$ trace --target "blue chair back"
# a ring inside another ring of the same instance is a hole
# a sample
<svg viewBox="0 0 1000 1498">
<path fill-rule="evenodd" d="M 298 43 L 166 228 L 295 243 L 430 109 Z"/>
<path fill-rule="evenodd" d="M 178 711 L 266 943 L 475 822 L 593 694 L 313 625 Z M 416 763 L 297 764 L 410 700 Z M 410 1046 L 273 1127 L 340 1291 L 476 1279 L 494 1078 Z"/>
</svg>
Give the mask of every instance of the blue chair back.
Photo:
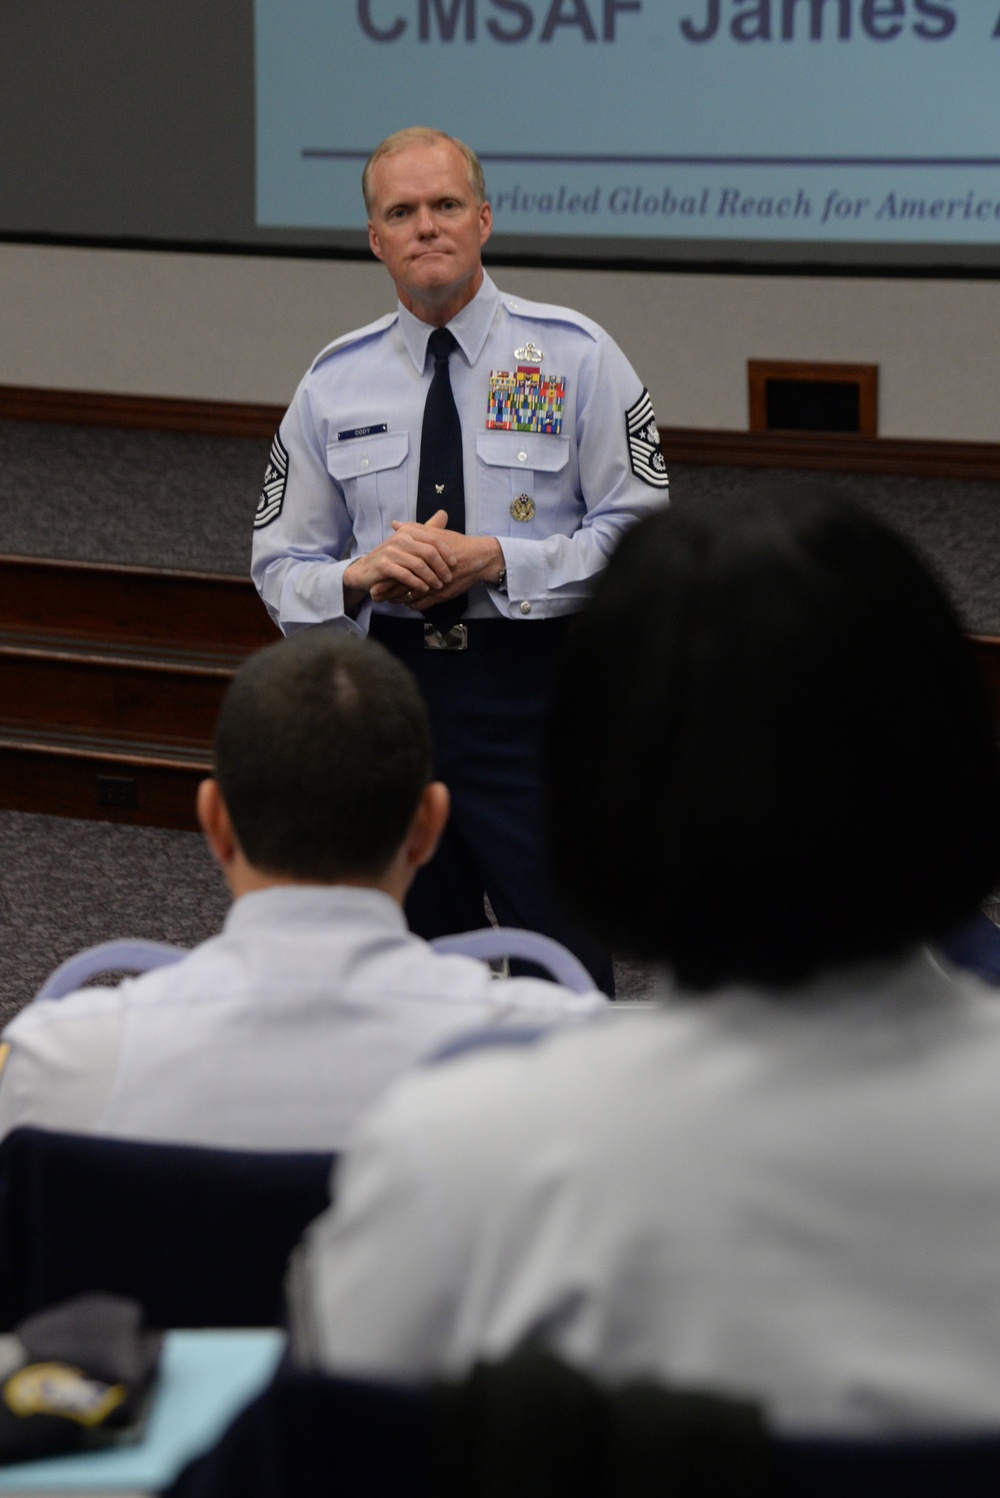
<svg viewBox="0 0 1000 1498">
<path fill-rule="evenodd" d="M 576 993 L 591 993 L 595 982 L 576 956 L 554 939 L 525 929 L 506 927 L 487 927 L 483 929 L 436 938 L 430 943 L 438 953 L 467 955 L 486 961 L 514 958 L 531 961 L 548 970 L 556 981 Z M 183 948 L 139 938 L 107 941 L 82 950 L 55 968 L 34 997 L 41 999 L 61 998 L 79 988 L 91 978 L 110 972 L 142 972 L 176 962 L 186 954 Z"/>
<path fill-rule="evenodd" d="M 110 972 L 141 972 L 177 962 L 186 954 L 185 949 L 172 945 L 141 939 L 123 939 L 109 941 L 84 949 L 59 965 L 49 976 L 35 995 L 36 1000 L 61 998 L 78 989 L 91 978 Z"/>
<path fill-rule="evenodd" d="M 438 953 L 466 955 L 489 961 L 512 957 L 533 962 L 548 970 L 555 980 L 571 991 L 582 994 L 594 992 L 594 980 L 576 956 L 554 939 L 526 929 L 509 927 L 487 927 L 482 929 L 432 939 L 430 944 Z"/>
</svg>

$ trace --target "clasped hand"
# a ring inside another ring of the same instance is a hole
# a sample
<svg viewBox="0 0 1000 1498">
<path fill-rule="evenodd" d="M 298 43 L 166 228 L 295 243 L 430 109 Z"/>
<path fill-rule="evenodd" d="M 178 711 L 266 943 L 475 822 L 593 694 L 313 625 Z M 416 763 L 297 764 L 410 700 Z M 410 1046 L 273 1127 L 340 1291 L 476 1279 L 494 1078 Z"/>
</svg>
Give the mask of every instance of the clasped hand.
<svg viewBox="0 0 1000 1498">
<path fill-rule="evenodd" d="M 447 529 L 447 511 L 438 510 L 426 523 L 393 521 L 393 535 L 365 555 L 356 559 L 344 573 L 345 595 L 370 595 L 372 602 L 402 604 L 419 611 L 464 592 L 476 581 L 495 580 L 504 563 L 499 541 L 492 536 L 471 536 Z"/>
</svg>

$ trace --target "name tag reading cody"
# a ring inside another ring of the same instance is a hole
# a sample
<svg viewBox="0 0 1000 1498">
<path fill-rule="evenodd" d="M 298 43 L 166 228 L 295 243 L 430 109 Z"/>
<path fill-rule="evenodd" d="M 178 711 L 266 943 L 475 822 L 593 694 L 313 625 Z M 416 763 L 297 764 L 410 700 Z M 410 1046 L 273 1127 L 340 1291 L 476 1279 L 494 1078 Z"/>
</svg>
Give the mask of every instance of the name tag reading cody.
<svg viewBox="0 0 1000 1498">
<path fill-rule="evenodd" d="M 387 423 L 381 423 L 338 432 L 338 441 L 354 439 L 387 432 Z"/>
</svg>

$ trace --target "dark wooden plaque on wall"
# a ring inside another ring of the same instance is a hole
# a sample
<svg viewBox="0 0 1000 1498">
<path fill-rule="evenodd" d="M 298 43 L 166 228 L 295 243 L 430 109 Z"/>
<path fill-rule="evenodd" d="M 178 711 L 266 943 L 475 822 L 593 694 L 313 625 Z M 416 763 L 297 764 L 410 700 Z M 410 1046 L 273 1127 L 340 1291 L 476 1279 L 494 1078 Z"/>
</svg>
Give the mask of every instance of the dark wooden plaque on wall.
<svg viewBox="0 0 1000 1498">
<path fill-rule="evenodd" d="M 776 360 L 748 360 L 749 431 L 840 432 L 875 438 L 878 425 L 878 366 L 873 364 L 853 364 Z"/>
</svg>

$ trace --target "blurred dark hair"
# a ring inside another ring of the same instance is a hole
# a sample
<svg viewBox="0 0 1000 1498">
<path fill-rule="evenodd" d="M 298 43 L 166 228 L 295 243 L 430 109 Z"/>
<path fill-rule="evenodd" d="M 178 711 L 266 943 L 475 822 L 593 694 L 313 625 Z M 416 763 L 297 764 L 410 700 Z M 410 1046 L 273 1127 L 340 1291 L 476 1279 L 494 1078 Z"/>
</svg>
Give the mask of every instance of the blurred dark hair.
<svg viewBox="0 0 1000 1498">
<path fill-rule="evenodd" d="M 678 501 L 626 533 L 588 607 L 569 631 L 557 678 L 547 751 L 553 862 L 562 893 L 594 931 L 617 949 L 664 961 L 685 986 L 707 990 L 730 980 L 789 985 L 832 965 L 886 955 L 946 934 L 986 896 L 1000 863 L 1000 781 L 991 712 L 977 662 L 945 593 L 903 538 L 816 483 L 775 481 L 763 494 Z"/>
<path fill-rule="evenodd" d="M 244 663 L 225 695 L 216 728 L 214 768 L 241 847 L 252 864 L 268 873 L 324 882 L 383 873 L 402 842 L 431 773 L 430 735 L 423 703 L 412 675 L 382 645 L 357 639 L 333 627 L 323 626 L 296 634 L 258 652 Z"/>
</svg>

